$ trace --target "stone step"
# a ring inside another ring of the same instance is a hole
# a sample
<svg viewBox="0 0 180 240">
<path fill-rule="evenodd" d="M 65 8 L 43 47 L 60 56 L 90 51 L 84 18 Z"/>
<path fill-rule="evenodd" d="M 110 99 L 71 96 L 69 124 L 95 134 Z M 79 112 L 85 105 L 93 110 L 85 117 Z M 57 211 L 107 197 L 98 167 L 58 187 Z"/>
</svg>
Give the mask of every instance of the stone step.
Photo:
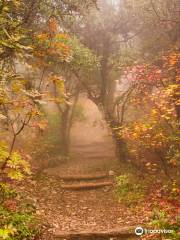
<svg viewBox="0 0 180 240">
<path fill-rule="evenodd" d="M 62 189 L 69 190 L 87 190 L 100 188 L 108 186 L 112 186 L 113 184 L 113 182 L 111 181 L 103 181 L 105 182 L 91 183 L 84 183 L 68 184 L 63 184 L 61 185 Z"/>
<path fill-rule="evenodd" d="M 89 180 L 94 180 L 103 179 L 109 177 L 109 175 L 105 173 L 101 173 L 103 174 L 92 174 L 76 175 L 60 175 L 60 179 L 64 180 L 65 181 L 74 181 Z"/>
<path fill-rule="evenodd" d="M 123 227 L 119 229 L 114 229 L 106 231 L 97 231 L 72 232 L 62 232 L 57 230 L 54 235 L 57 240 L 65 239 L 66 240 L 110 240 L 108 239 L 117 240 L 119 239 L 128 240 L 132 239 L 131 240 L 139 238 L 135 235 L 135 230 L 136 226 L 133 226 L 129 227 Z"/>
</svg>

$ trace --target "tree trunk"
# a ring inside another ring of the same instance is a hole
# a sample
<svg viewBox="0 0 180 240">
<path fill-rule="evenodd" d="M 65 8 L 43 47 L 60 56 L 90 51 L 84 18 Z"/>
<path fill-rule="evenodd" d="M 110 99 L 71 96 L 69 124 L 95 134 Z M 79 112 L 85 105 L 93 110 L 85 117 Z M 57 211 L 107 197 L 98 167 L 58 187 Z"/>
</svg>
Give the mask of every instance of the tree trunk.
<svg viewBox="0 0 180 240">
<path fill-rule="evenodd" d="M 169 174 L 167 163 L 163 155 L 160 151 L 156 151 L 156 153 L 160 160 L 163 168 L 163 170 L 165 174 L 168 178 L 172 180 L 171 176 Z"/>
<path fill-rule="evenodd" d="M 101 64 L 101 94 L 100 92 L 101 96 L 101 103 L 104 107 L 107 106 L 108 87 L 109 75 L 108 65 L 109 55 L 109 44 L 110 44 L 108 40 L 105 39 L 103 45 L 103 50 Z"/>
<path fill-rule="evenodd" d="M 62 140 L 61 147 L 61 152 L 63 156 L 68 156 L 69 152 L 69 133 L 68 135 L 69 129 L 69 122 L 68 124 L 69 116 L 70 108 L 67 104 L 65 111 L 64 110 L 61 116 L 61 142 Z"/>
<path fill-rule="evenodd" d="M 115 151 L 116 156 L 119 160 L 126 161 L 127 157 L 128 159 L 128 154 L 127 145 L 125 141 L 116 133 L 118 133 L 116 128 L 119 127 L 119 123 L 116 120 L 112 111 L 112 113 L 109 111 L 108 104 L 106 108 L 106 106 L 102 106 L 101 101 L 98 105 L 96 102 L 94 102 L 97 106 L 100 112 L 102 113 L 105 120 L 107 124 L 110 128 L 114 142 L 116 149 L 116 153 Z"/>
<path fill-rule="evenodd" d="M 61 143 L 62 149 L 62 155 L 66 157 L 67 156 L 69 155 L 70 136 L 72 126 L 75 110 L 79 96 L 79 92 L 78 90 L 74 98 L 73 103 L 71 106 L 67 104 L 66 103 L 65 109 L 62 113 L 61 111 L 61 137 L 62 145 Z"/>
</svg>

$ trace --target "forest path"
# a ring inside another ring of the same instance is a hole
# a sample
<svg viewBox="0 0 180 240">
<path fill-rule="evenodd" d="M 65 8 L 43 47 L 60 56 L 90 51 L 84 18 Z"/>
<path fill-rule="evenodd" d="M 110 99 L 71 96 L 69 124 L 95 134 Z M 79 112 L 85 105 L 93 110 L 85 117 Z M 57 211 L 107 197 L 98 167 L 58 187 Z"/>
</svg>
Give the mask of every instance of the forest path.
<svg viewBox="0 0 180 240">
<path fill-rule="evenodd" d="M 52 190 L 56 192 L 51 197 L 51 206 L 59 206 L 53 214 L 53 220 L 56 234 L 58 235 L 62 232 L 69 232 L 86 231 L 90 232 L 105 231 L 122 228 L 134 225 L 134 217 L 130 212 L 130 210 L 120 204 L 116 197 L 112 186 L 102 187 L 104 188 L 77 191 L 69 190 L 65 190 L 61 192 L 57 189 Z M 115 150 L 112 138 L 109 130 L 98 109 L 92 102 L 85 98 L 81 98 L 78 104 L 79 108 L 83 107 L 83 121 L 77 121 L 73 126 L 71 136 L 71 157 L 65 164 L 48 170 L 48 174 L 58 177 L 62 176 L 72 176 L 102 174 L 109 174 L 109 171 L 117 172 L 119 164 L 115 156 Z M 74 184 L 101 183 L 108 180 L 109 176 L 106 179 L 73 181 L 64 184 Z M 47 215 L 52 214 L 49 210 Z"/>
<path fill-rule="evenodd" d="M 56 167 L 47 171 L 53 175 L 69 174 L 86 174 L 102 172 L 109 172 L 109 170 L 116 170 L 118 165 L 115 155 L 115 149 L 112 138 L 110 132 L 97 107 L 91 101 L 86 98 L 80 98 L 77 109 L 80 111 L 81 119 L 77 120 L 73 125 L 71 133 L 70 158 L 66 163 L 60 165 L 60 168 Z"/>
<path fill-rule="evenodd" d="M 82 175 L 107 174 L 111 171 L 118 172 L 118 162 L 115 157 L 114 145 L 108 129 L 97 108 L 90 102 L 86 99 L 81 99 L 79 103 L 82 103 L 85 110 L 85 121 L 79 121 L 74 125 L 72 130 L 71 153 L 71 158 L 65 163 L 57 167 L 46 170 L 47 176 L 37 180 L 34 188 L 30 182 L 31 195 L 33 194 L 36 200 L 38 209 L 37 213 L 45 218 L 48 224 L 56 236 L 61 236 L 59 234 L 73 232 L 73 233 L 82 232 L 89 232 L 110 231 L 132 226 L 139 224 L 144 221 L 140 216 L 134 215 L 131 210 L 118 202 L 113 186 L 108 186 L 95 189 L 89 189 L 77 191 L 62 189 L 62 185 L 64 182 L 61 178 L 62 175 L 71 176 Z M 109 180 L 108 175 L 105 179 L 91 180 L 71 181 L 65 184 L 74 184 L 101 183 Z M 112 238 L 108 237 L 86 238 L 85 237 L 69 238 L 61 237 L 56 239 L 76 239 L 80 240 L 91 239 L 111 239 L 115 240 L 124 238 Z M 131 239 L 126 237 L 123 239 Z"/>
</svg>

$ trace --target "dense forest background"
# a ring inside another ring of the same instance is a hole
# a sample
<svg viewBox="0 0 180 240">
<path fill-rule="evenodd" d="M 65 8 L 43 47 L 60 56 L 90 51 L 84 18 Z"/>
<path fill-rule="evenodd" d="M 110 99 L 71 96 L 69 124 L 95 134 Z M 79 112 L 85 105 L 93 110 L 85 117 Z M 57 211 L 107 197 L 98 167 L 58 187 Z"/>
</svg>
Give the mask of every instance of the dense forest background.
<svg viewBox="0 0 180 240">
<path fill-rule="evenodd" d="M 74 124 L 84 120 L 83 108 L 78 101 L 83 97 L 90 100 L 97 108 L 106 124 L 114 143 L 116 156 L 118 160 L 117 175 L 115 179 L 115 190 L 118 200 L 130 208 L 138 202 L 146 207 L 150 207 L 148 214 L 153 215 L 148 221 L 160 228 L 173 229 L 173 233 L 167 237 L 154 235 L 143 237 L 148 239 L 178 239 L 178 217 L 177 213 L 179 196 L 180 138 L 180 101 L 179 94 L 180 68 L 179 37 L 180 33 L 179 22 L 180 3 L 176 0 L 68 0 L 0 0 L 0 239 L 41 239 L 41 221 L 36 224 L 36 212 L 31 204 L 25 206 L 24 201 L 19 196 L 17 188 L 21 186 L 28 186 L 27 178 L 31 181 L 41 175 L 44 170 L 53 167 L 60 166 L 71 159 L 71 131 Z M 142 214 L 146 217 L 146 209 Z M 79 130 L 85 132 L 86 128 Z M 115 174 L 110 170 L 110 175 Z"/>
</svg>

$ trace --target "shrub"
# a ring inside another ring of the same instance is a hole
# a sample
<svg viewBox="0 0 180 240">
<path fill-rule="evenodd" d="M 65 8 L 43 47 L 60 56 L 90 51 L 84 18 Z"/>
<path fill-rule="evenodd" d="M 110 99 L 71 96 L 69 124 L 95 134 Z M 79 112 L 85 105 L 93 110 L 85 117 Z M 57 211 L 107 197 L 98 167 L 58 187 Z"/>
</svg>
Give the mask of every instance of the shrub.
<svg viewBox="0 0 180 240">
<path fill-rule="evenodd" d="M 140 184 L 133 183 L 133 182 L 130 175 L 121 175 L 117 177 L 117 185 L 116 192 L 119 200 L 123 203 L 127 205 L 135 204 L 136 203 L 142 200 L 143 200 L 144 194 L 144 192 Z"/>
</svg>

